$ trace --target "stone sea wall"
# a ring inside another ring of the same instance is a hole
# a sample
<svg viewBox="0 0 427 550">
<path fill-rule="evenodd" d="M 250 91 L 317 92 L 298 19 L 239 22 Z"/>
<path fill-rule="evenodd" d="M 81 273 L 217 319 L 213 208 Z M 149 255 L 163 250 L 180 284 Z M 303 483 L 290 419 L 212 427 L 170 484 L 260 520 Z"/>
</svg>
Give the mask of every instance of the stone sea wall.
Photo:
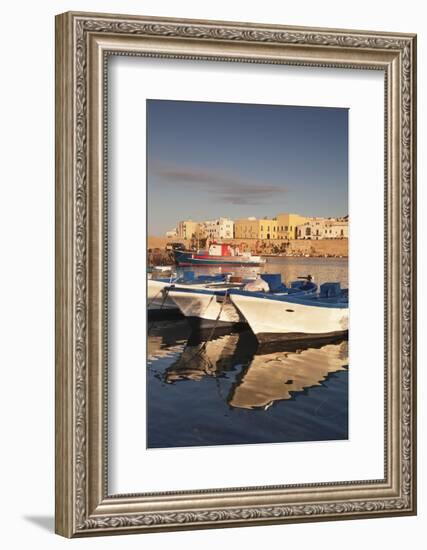
<svg viewBox="0 0 427 550">
<path fill-rule="evenodd" d="M 348 239 L 295 240 L 286 241 L 280 240 L 269 240 L 229 239 L 223 241 L 235 246 L 239 246 L 241 251 L 249 251 L 254 254 L 263 255 L 299 256 L 320 257 L 348 257 Z M 161 237 L 148 237 L 148 257 L 149 265 L 167 265 L 173 262 L 173 257 L 171 253 L 166 250 L 166 245 L 172 241 Z M 173 241 L 183 243 L 187 248 L 191 248 L 192 244 L 191 240 L 175 239 Z"/>
</svg>

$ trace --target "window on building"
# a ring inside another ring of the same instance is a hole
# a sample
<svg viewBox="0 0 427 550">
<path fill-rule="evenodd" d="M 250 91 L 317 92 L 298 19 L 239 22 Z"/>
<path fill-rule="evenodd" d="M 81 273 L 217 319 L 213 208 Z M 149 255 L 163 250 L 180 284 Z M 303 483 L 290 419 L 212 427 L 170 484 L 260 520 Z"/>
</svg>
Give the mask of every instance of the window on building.
<svg viewBox="0 0 427 550">
<path fill-rule="evenodd" d="M 285 231 L 288 231 L 288 226 L 285 226 Z"/>
<path fill-rule="evenodd" d="M 308 227 L 306 229 L 306 236 L 310 236 L 311 234 L 311 229 L 312 228 Z"/>
</svg>

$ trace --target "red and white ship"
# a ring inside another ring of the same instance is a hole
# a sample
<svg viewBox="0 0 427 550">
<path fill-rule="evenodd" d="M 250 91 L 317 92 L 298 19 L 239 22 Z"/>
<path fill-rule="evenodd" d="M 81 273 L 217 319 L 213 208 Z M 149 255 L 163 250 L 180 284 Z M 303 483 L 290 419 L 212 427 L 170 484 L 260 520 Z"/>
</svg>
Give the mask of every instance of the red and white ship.
<svg viewBox="0 0 427 550">
<path fill-rule="evenodd" d="M 235 266 L 258 266 L 264 264 L 266 260 L 258 256 L 252 256 L 250 252 L 240 253 L 238 249 L 228 244 L 220 243 L 212 243 L 207 250 L 194 252 L 195 251 L 188 251 L 174 250 L 174 255 L 176 264 L 181 267 L 193 266 L 197 265 L 204 266 L 232 265 Z"/>
</svg>

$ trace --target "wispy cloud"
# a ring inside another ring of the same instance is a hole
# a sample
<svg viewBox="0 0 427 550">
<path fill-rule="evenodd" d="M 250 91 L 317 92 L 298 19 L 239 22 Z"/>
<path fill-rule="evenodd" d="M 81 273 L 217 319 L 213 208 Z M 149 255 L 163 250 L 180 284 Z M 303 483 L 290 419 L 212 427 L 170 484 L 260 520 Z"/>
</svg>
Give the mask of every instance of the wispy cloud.
<svg viewBox="0 0 427 550">
<path fill-rule="evenodd" d="M 279 194 L 283 194 L 286 190 L 284 186 L 269 182 L 253 181 L 247 180 L 235 175 L 199 169 L 191 167 L 161 166 L 154 167 L 153 173 L 163 184 L 168 185 L 179 184 L 188 191 L 200 191 L 214 195 L 217 201 L 232 204 L 256 205 L 267 201 Z"/>
</svg>

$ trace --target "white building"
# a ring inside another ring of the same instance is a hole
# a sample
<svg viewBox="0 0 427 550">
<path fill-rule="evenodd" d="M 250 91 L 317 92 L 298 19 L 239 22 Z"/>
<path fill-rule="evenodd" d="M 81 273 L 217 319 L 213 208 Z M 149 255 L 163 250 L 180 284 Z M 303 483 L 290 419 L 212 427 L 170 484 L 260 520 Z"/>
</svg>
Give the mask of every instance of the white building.
<svg viewBox="0 0 427 550">
<path fill-rule="evenodd" d="M 327 220 L 325 224 L 324 231 L 324 238 L 332 238 L 336 239 L 343 238 L 348 238 L 348 220 Z"/>
<path fill-rule="evenodd" d="M 308 239 L 312 240 L 348 238 L 348 219 L 322 218 L 310 218 L 303 224 L 297 226 L 297 239 Z"/>
<path fill-rule="evenodd" d="M 165 236 L 170 239 L 175 238 L 177 237 L 178 233 L 176 228 L 172 230 L 166 232 Z"/>
<path fill-rule="evenodd" d="M 207 238 L 211 241 L 226 239 L 232 239 L 234 236 L 234 221 L 230 219 L 226 218 L 220 218 L 218 219 L 204 222 L 203 225 L 204 232 Z"/>
<path fill-rule="evenodd" d="M 296 233 L 297 239 L 307 239 L 316 240 L 324 238 L 324 232 L 326 219 L 322 218 L 310 218 L 303 224 L 297 226 L 297 231 Z"/>
</svg>

